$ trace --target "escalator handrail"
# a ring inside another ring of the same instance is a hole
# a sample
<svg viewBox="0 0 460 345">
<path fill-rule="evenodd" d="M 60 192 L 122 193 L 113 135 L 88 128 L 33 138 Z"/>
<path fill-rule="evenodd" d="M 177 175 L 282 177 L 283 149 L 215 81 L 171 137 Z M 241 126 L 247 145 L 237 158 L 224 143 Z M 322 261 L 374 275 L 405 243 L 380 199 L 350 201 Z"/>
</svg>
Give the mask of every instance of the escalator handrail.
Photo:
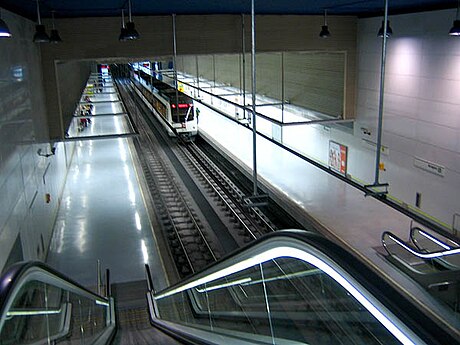
<svg viewBox="0 0 460 345">
<path fill-rule="evenodd" d="M 374 296 L 379 296 L 379 301 L 387 308 L 400 320 L 404 320 L 406 325 L 429 343 L 434 344 L 439 343 L 439 335 L 451 340 L 453 344 L 458 342 L 456 335 L 451 334 L 453 328 L 445 323 L 441 324 L 442 319 L 406 295 L 392 283 L 387 280 L 354 255 L 337 244 L 316 233 L 302 230 L 285 230 L 267 234 L 217 261 L 186 279 L 170 287 L 158 292 L 152 292 L 153 300 L 166 295 L 213 273 L 221 269 L 228 262 L 248 252 L 265 241 L 293 239 L 298 240 L 312 247 L 329 258 L 355 279 L 361 286 Z"/>
<path fill-rule="evenodd" d="M 415 238 L 415 232 L 421 233 L 423 236 L 442 247 L 451 249 L 455 249 L 455 248 L 460 246 L 457 242 L 452 239 L 446 237 L 448 240 L 456 244 L 456 247 L 454 247 L 446 243 L 442 240 L 434 236 L 427 231 L 424 230 L 418 227 L 412 227 L 410 230 L 410 236 L 412 243 L 421 251 L 425 250 L 418 245 L 418 241 Z"/>
<path fill-rule="evenodd" d="M 443 250 L 431 252 L 422 252 L 411 247 L 404 242 L 401 238 L 389 231 L 382 232 L 382 245 L 389 255 L 395 255 L 389 250 L 387 242 L 385 238 L 388 237 L 394 241 L 397 245 L 405 250 L 418 257 L 425 260 L 434 259 L 438 259 L 438 258 L 460 254 L 460 248 L 454 248 L 447 250 Z"/>
<path fill-rule="evenodd" d="M 39 269 L 46 275 L 56 278 L 62 281 L 63 284 L 74 290 L 78 290 L 83 295 L 102 302 L 109 303 L 109 299 L 99 295 L 82 286 L 70 278 L 41 262 L 35 261 L 31 261 L 29 262 L 23 262 L 12 265 L 0 278 L 0 316 L 4 315 L 5 311 L 4 309 L 9 305 L 9 298 L 12 296 L 16 289 L 21 283 L 23 278 L 32 270 Z"/>
</svg>

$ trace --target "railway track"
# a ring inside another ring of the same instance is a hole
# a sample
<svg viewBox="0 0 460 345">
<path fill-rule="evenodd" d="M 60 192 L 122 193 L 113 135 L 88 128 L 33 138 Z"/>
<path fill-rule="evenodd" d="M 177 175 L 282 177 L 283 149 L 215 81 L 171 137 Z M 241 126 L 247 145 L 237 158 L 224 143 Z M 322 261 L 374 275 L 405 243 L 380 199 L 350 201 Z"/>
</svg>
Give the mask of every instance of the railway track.
<svg viewBox="0 0 460 345">
<path fill-rule="evenodd" d="M 203 219 L 196 203 L 192 202 L 183 182 L 167 157 L 164 146 L 168 145 L 173 154 L 183 167 L 205 198 L 210 206 L 225 226 L 226 230 L 238 246 L 242 246 L 268 232 L 275 231 L 277 227 L 257 208 L 248 206 L 244 198 L 245 194 L 239 189 L 199 147 L 193 143 L 172 143 L 159 124 L 151 119 L 150 112 L 132 89 L 130 83 L 125 81 L 119 84 L 119 90 L 131 115 L 135 120 L 140 134 L 135 143 L 139 158 L 152 199 L 169 245 L 171 254 L 180 275 L 184 277 L 203 268 L 221 256 L 219 241 L 222 237 L 214 233 L 213 224 L 207 224 L 207 219 Z"/>
<path fill-rule="evenodd" d="M 245 195 L 194 143 L 186 143 L 188 145 L 178 146 L 176 151 L 181 160 L 187 167 L 187 171 L 192 174 L 201 187 L 213 200 L 213 204 L 229 226 L 229 230 L 239 245 L 241 246 L 248 242 L 258 238 L 264 234 L 269 232 L 276 231 L 276 227 L 259 209 L 248 206 L 244 199 Z"/>
<path fill-rule="evenodd" d="M 220 257 L 219 250 L 213 247 L 213 242 L 204 230 L 203 225 L 196 212 L 192 203 L 186 197 L 181 185 L 177 181 L 170 167 L 166 163 L 160 146 L 143 117 L 142 113 L 133 101 L 133 94 L 128 91 L 126 85 L 121 85 L 120 91 L 124 100 L 132 115 L 138 119 L 139 138 L 135 143 L 136 149 L 142 153 L 139 158 L 143 172 L 162 226 L 168 242 L 171 255 L 178 271 L 182 278 L 203 268 Z"/>
</svg>

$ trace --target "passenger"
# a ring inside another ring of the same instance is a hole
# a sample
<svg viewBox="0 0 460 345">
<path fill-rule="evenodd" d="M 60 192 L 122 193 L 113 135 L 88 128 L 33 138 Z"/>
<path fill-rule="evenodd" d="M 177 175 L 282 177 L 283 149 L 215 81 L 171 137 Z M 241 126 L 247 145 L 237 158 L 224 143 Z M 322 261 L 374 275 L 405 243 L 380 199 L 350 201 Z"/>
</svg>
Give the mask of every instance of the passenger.
<svg viewBox="0 0 460 345">
<path fill-rule="evenodd" d="M 82 118 L 79 120 L 78 131 L 80 132 L 84 130 L 85 126 L 85 120 L 86 119 Z"/>
</svg>

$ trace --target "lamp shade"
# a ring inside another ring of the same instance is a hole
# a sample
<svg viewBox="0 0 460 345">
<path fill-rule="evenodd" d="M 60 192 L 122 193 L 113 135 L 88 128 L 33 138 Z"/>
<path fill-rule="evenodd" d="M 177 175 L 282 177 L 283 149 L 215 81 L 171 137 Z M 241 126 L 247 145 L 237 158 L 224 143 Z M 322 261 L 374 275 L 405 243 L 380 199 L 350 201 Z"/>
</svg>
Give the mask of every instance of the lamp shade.
<svg viewBox="0 0 460 345">
<path fill-rule="evenodd" d="M 126 34 L 125 39 L 128 40 L 134 40 L 139 39 L 139 34 L 135 28 L 134 22 L 127 22 L 126 25 Z"/>
<path fill-rule="evenodd" d="M 0 18 L 0 38 L 8 38 L 12 37 L 12 35 L 8 27 L 4 21 Z"/>
<path fill-rule="evenodd" d="M 387 22 L 387 38 L 391 37 L 393 33 L 393 32 L 390 26 L 390 22 L 388 20 Z M 384 35 L 384 21 L 382 21 L 382 24 L 378 32 L 378 37 L 383 37 Z"/>
<path fill-rule="evenodd" d="M 33 38 L 33 42 L 38 43 L 49 43 L 50 41 L 50 39 L 46 32 L 45 27 L 44 25 L 36 25 L 36 31 Z"/>
<path fill-rule="evenodd" d="M 50 43 L 58 43 L 62 42 L 62 40 L 58 32 L 58 30 L 54 29 L 52 29 L 51 32 L 50 37 L 49 39 Z"/>
<path fill-rule="evenodd" d="M 322 38 L 327 38 L 331 36 L 330 31 L 329 33 L 328 26 L 323 24 L 322 29 L 319 35 Z"/>
<path fill-rule="evenodd" d="M 125 41 L 127 40 L 126 36 L 127 38 L 127 31 L 125 27 L 122 27 L 120 33 L 119 37 L 119 41 Z"/>
<path fill-rule="evenodd" d="M 454 36 L 460 36 L 460 20 L 455 20 L 452 27 L 449 32 L 449 35 Z"/>
</svg>

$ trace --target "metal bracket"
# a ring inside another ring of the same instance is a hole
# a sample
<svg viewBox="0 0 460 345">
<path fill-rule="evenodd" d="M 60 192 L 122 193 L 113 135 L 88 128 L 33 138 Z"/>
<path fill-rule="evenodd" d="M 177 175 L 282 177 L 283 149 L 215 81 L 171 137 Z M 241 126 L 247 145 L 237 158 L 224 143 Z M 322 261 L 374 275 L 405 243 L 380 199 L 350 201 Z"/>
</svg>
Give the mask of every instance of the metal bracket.
<svg viewBox="0 0 460 345">
<path fill-rule="evenodd" d="M 389 184 L 387 183 L 375 183 L 377 184 L 367 185 L 363 186 L 366 188 L 365 196 L 370 196 L 368 195 L 384 197 L 388 194 L 388 190 Z"/>
<path fill-rule="evenodd" d="M 242 205 L 245 207 L 253 207 L 268 206 L 269 196 L 268 194 L 259 194 L 257 195 L 244 196 L 243 198 L 243 202 L 246 203 Z"/>
</svg>

